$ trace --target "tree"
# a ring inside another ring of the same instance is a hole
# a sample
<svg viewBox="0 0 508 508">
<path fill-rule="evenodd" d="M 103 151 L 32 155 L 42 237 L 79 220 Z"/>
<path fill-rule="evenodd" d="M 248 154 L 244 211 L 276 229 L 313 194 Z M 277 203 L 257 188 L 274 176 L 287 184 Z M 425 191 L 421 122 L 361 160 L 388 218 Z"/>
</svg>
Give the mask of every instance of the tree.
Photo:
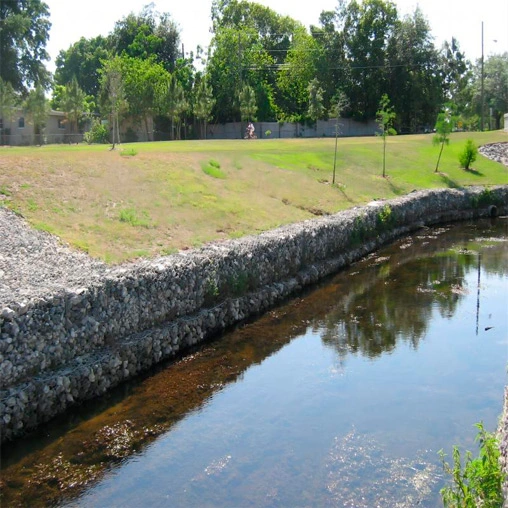
<svg viewBox="0 0 508 508">
<path fill-rule="evenodd" d="M 88 39 L 83 37 L 73 44 L 66 50 L 61 50 L 56 59 L 56 67 L 54 79 L 56 85 L 64 86 L 75 78 L 80 88 L 84 91 L 86 95 L 92 95 L 97 102 L 100 90 L 100 85 L 102 62 L 110 59 L 112 54 L 109 48 L 109 40 L 101 35 L 94 38 Z"/>
<path fill-rule="evenodd" d="M 309 86 L 311 82 L 317 75 L 316 54 L 319 50 L 317 42 L 301 27 L 295 34 L 283 68 L 280 70 L 277 82 L 280 97 L 278 100 L 280 108 L 283 113 L 283 118 L 295 121 L 301 121 L 305 119 L 308 110 L 309 96 Z"/>
<path fill-rule="evenodd" d="M 436 134 L 433 138 L 433 143 L 436 145 L 440 145 L 440 150 L 435 170 L 437 173 L 439 165 L 444 146 L 449 144 L 449 137 L 455 125 L 456 117 L 452 115 L 452 109 L 451 105 L 447 105 L 444 110 L 438 115 L 435 127 Z"/>
<path fill-rule="evenodd" d="M 45 49 L 46 44 L 49 38 L 49 32 L 51 25 L 49 18 L 49 9 L 46 3 L 40 0 L 2 0 L 0 4 L 0 78 L 5 82 L 10 83 L 15 91 L 26 94 L 29 86 L 37 83 L 39 86 L 46 87 L 49 82 L 49 74 L 43 64 L 43 60 L 49 60 L 49 56 Z"/>
<path fill-rule="evenodd" d="M 492 110 L 492 115 L 496 129 L 501 129 L 501 119 L 508 110 L 508 51 L 503 54 L 489 56 L 485 63 L 484 68 L 485 77 L 484 82 L 485 100 L 488 107 L 488 111 Z"/>
<path fill-rule="evenodd" d="M 388 46 L 387 55 L 390 67 L 387 75 L 389 82 L 387 91 L 392 98 L 394 107 L 398 113 L 397 122 L 397 128 L 399 132 L 417 132 L 427 129 L 432 126 L 443 101 L 442 77 L 439 72 L 439 65 L 438 54 L 433 43 L 429 25 L 421 10 L 417 7 L 412 15 L 406 16 L 395 24 L 393 35 Z"/>
<path fill-rule="evenodd" d="M 18 98 L 11 84 L 7 82 L 0 78 L 0 118 L 7 119 L 12 119 L 14 109 L 18 102 Z"/>
<path fill-rule="evenodd" d="M 202 130 L 201 135 L 205 140 L 207 137 L 207 123 L 211 118 L 212 109 L 215 102 L 213 96 L 212 89 L 208 85 L 205 78 L 202 78 L 199 82 L 195 96 L 194 109 L 194 114 L 197 120 L 202 122 Z"/>
<path fill-rule="evenodd" d="M 240 113 L 241 111 L 241 119 L 245 121 L 255 121 L 256 119 L 257 108 L 256 99 L 254 91 L 252 87 L 248 85 L 244 85 L 239 95 Z"/>
<path fill-rule="evenodd" d="M 171 124 L 171 139 L 180 139 L 180 124 L 183 114 L 188 107 L 188 103 L 185 97 L 184 89 L 178 80 L 175 75 L 168 75 L 167 79 L 161 86 L 161 91 L 159 97 L 160 113 L 169 117 Z"/>
<path fill-rule="evenodd" d="M 322 119 L 325 113 L 325 108 L 323 104 L 323 90 L 321 87 L 317 78 L 314 78 L 308 85 L 309 100 L 308 105 L 308 109 L 307 113 L 310 119 L 314 122 L 320 119 Z"/>
<path fill-rule="evenodd" d="M 342 30 L 344 49 L 349 68 L 345 71 L 345 81 L 343 87 L 354 109 L 353 114 L 357 119 L 364 120 L 375 117 L 380 96 L 387 91 L 389 78 L 387 62 L 388 51 L 398 19 L 396 7 L 392 2 L 381 0 L 365 0 L 360 4 L 356 0 L 352 0 L 348 3 L 340 2 L 335 16 Z"/>
<path fill-rule="evenodd" d="M 71 135 L 74 134 L 74 127 L 78 131 L 80 121 L 87 110 L 86 98 L 85 94 L 79 86 L 76 78 L 75 77 L 65 86 L 61 102 L 61 106 L 67 117 L 70 123 L 70 131 Z"/>
<path fill-rule="evenodd" d="M 127 109 L 128 104 L 125 98 L 124 84 L 123 79 L 121 65 L 121 60 L 118 56 L 105 63 L 101 71 L 101 98 L 103 110 L 108 114 L 112 128 L 112 145 L 111 149 L 114 149 L 116 144 L 120 144 L 120 118 Z"/>
<path fill-rule="evenodd" d="M 337 14 L 333 11 L 323 11 L 320 16 L 320 26 L 310 26 L 311 36 L 315 39 L 319 51 L 312 51 L 315 58 L 315 64 L 320 83 L 323 88 L 324 105 L 328 109 L 335 108 L 336 104 L 334 97 L 338 88 L 342 89 L 348 75 L 350 69 L 350 65 L 345 56 L 345 50 L 344 33 L 339 30 L 335 23 Z"/>
<path fill-rule="evenodd" d="M 376 114 L 377 121 L 380 131 L 380 135 L 383 139 L 383 171 L 382 176 L 385 177 L 386 173 L 385 169 L 386 165 L 386 137 L 392 135 L 396 135 L 397 133 L 393 127 L 393 123 L 396 116 L 387 94 L 383 94 L 379 104 L 379 108 Z"/>
<path fill-rule="evenodd" d="M 209 83 L 212 87 L 216 101 L 213 114 L 215 120 L 221 122 L 238 120 L 240 114 L 238 102 L 231 101 L 231 97 L 237 98 L 246 83 L 254 89 L 258 107 L 257 116 L 262 121 L 273 121 L 280 117 L 283 106 L 279 100 L 286 102 L 278 88 L 278 80 L 280 68 L 284 64 L 296 31 L 305 29 L 300 23 L 287 16 L 281 16 L 269 8 L 259 4 L 242 0 L 213 0 L 212 5 L 212 19 L 214 36 L 210 45 L 211 55 L 208 64 Z"/>
<path fill-rule="evenodd" d="M 465 170 L 469 170 L 471 164 L 476 160 L 478 151 L 477 147 L 472 139 L 467 139 L 463 151 L 459 155 L 459 161 L 461 165 Z"/>
<path fill-rule="evenodd" d="M 458 41 L 452 37 L 451 42 L 445 41 L 442 48 L 439 60 L 439 66 L 441 70 L 441 78 L 445 101 L 454 103 L 459 113 L 463 113 L 469 98 L 463 94 L 467 90 L 471 75 L 471 64 L 465 57 L 464 53 L 460 51 L 460 47 Z"/>
<path fill-rule="evenodd" d="M 23 105 L 29 123 L 33 124 L 34 130 L 34 142 L 40 146 L 42 143 L 42 136 L 50 110 L 49 101 L 46 99 L 44 89 L 41 85 L 37 85 L 34 89 L 30 90 L 27 97 L 24 102 Z"/>
<path fill-rule="evenodd" d="M 145 59 L 152 57 L 169 72 L 173 71 L 175 63 L 180 54 L 180 35 L 176 23 L 172 21 L 169 13 L 159 13 L 154 10 L 154 3 L 144 6 L 139 14 L 131 13 L 116 23 L 113 31 L 110 36 L 111 49 L 115 55 L 125 55 L 136 58 Z"/>
<path fill-rule="evenodd" d="M 144 123 L 148 141 L 152 139 L 152 134 L 149 128 L 149 119 L 153 118 L 160 108 L 159 91 L 163 85 L 168 81 L 169 74 L 162 65 L 156 62 L 154 58 L 146 59 L 134 58 L 124 55 L 119 58 L 124 86 L 125 97 L 128 104 L 128 113 L 133 119 Z"/>
</svg>

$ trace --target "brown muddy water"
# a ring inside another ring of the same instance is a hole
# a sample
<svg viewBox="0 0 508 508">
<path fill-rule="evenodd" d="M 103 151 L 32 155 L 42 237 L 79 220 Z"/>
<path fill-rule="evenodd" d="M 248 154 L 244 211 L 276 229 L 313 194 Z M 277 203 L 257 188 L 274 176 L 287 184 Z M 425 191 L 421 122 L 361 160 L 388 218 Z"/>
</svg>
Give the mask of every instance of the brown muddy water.
<svg viewBox="0 0 508 508">
<path fill-rule="evenodd" d="M 483 421 L 488 430 L 495 430 L 502 407 L 508 352 L 508 219 L 497 219 L 422 230 L 375 253 L 298 298 L 192 352 L 189 356 L 159 368 L 134 383 L 126 384 L 99 401 L 89 403 L 41 428 L 37 433 L 2 447 L 1 506 L 142 507 L 440 507 L 439 491 L 446 482 L 438 454 L 440 448 L 451 454 L 454 443 L 474 451 L 475 422 Z"/>
</svg>

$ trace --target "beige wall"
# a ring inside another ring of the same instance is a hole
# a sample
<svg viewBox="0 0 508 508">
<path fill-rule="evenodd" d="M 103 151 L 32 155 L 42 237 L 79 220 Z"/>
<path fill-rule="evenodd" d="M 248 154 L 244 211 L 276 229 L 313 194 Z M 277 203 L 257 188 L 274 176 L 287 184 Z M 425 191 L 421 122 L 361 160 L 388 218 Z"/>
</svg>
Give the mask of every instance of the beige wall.
<svg viewBox="0 0 508 508">
<path fill-rule="evenodd" d="M 7 145 L 27 145 L 34 144 L 35 140 L 34 133 L 34 127 L 29 121 L 23 110 L 17 108 L 11 118 L 3 118 L 3 128 L 0 134 L 0 144 Z M 68 142 L 69 125 L 65 120 L 65 114 L 57 111 L 51 111 L 48 117 L 46 125 L 43 134 L 43 143 L 59 143 Z M 24 118 L 24 125 L 19 121 Z"/>
</svg>

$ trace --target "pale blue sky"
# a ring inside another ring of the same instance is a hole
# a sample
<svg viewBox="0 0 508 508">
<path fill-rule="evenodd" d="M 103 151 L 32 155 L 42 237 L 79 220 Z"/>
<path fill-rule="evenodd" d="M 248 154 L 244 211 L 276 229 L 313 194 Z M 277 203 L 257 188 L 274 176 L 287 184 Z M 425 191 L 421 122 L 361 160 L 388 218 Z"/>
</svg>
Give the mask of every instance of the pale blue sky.
<svg viewBox="0 0 508 508">
<path fill-rule="evenodd" d="M 418 4 L 428 20 L 437 46 L 454 36 L 459 40 L 461 48 L 469 59 L 473 60 L 481 56 L 481 22 L 484 21 L 484 55 L 508 51 L 508 0 L 414 0 L 394 0 L 401 16 L 412 13 Z M 79 2 L 67 0 L 44 0 L 50 7 L 52 26 L 49 43 L 47 48 L 53 60 L 48 66 L 53 71 L 55 58 L 61 49 L 66 49 L 82 36 L 88 38 L 100 35 L 107 35 L 113 28 L 116 21 L 132 12 L 138 13 L 149 0 L 90 0 Z M 185 46 L 185 51 L 195 50 L 196 45 L 207 46 L 211 36 L 209 32 L 211 0 L 157 0 L 153 2 L 159 12 L 170 12 L 173 18 L 180 26 L 182 42 Z M 300 21 L 306 26 L 317 24 L 320 12 L 324 10 L 333 10 L 338 4 L 338 0 L 256 0 L 281 14 L 286 14 Z"/>
</svg>

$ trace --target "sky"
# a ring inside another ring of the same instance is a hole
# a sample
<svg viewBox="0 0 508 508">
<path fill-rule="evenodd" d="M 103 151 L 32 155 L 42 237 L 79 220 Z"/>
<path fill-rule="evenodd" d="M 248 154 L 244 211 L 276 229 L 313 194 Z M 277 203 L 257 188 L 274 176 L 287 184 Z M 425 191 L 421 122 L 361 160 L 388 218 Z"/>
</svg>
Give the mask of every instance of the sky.
<svg viewBox="0 0 508 508">
<path fill-rule="evenodd" d="M 413 13 L 417 4 L 429 22 L 435 45 L 440 48 L 444 41 L 455 37 L 467 58 L 474 61 L 482 56 L 482 21 L 483 23 L 483 49 L 485 58 L 491 55 L 508 51 L 508 0 L 393 0 L 397 7 L 400 17 Z M 67 49 L 82 36 L 86 38 L 109 34 L 113 29 L 116 21 L 120 20 L 131 12 L 138 13 L 151 0 L 88 0 L 84 3 L 73 0 L 44 0 L 50 9 L 50 20 L 52 24 L 49 41 L 46 48 L 52 59 L 47 66 L 52 73 L 55 68 L 54 61 L 60 50 Z M 209 30 L 211 23 L 210 18 L 211 0 L 153 0 L 158 12 L 169 12 L 175 22 L 179 25 L 182 42 L 186 53 L 195 49 L 198 44 L 206 49 L 211 37 Z M 256 0 L 261 4 L 266 5 L 279 14 L 288 15 L 301 22 L 307 27 L 318 24 L 319 16 L 323 10 L 334 10 L 338 4 L 338 0 Z"/>
</svg>

